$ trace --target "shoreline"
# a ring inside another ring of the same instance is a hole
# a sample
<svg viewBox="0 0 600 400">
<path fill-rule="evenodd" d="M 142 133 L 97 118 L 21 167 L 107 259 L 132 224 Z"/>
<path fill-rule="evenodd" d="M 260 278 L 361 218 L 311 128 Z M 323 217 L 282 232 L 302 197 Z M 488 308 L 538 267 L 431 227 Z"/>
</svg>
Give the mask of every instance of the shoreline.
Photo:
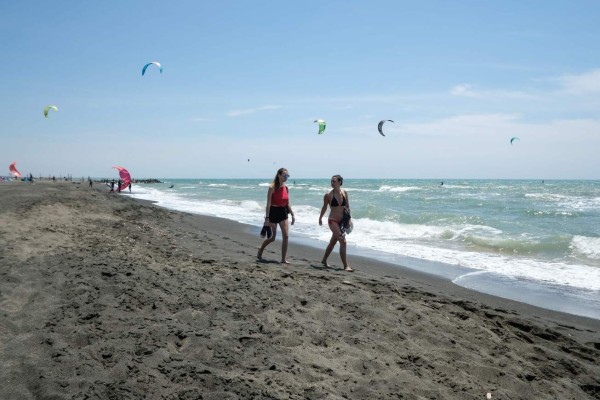
<svg viewBox="0 0 600 400">
<path fill-rule="evenodd" d="M 600 298 L 597 292 L 566 286 L 519 278 L 511 278 L 491 272 L 472 268 L 398 255 L 359 247 L 350 241 L 347 251 L 349 255 L 358 256 L 385 262 L 403 269 L 408 269 L 449 280 L 459 286 L 485 294 L 496 296 L 546 309 L 594 319 L 600 320 Z M 290 244 L 304 245 L 324 251 L 327 243 L 310 237 L 295 235 L 291 226 L 290 237 Z M 251 232 L 258 236 L 261 226 L 242 223 Z M 193 215 L 210 216 L 205 214 L 184 211 L 158 205 L 158 207 L 173 211 L 187 212 Z M 130 196 L 135 200 L 156 203 L 148 199 L 140 199 L 125 192 L 125 196 Z"/>
<path fill-rule="evenodd" d="M 523 290 L 540 289 L 544 287 L 534 282 L 525 282 L 511 281 L 517 287 L 512 287 L 501 279 L 474 279 L 472 285 L 488 286 L 488 291 L 480 290 L 464 285 L 457 284 L 454 279 L 480 272 L 488 276 L 492 273 L 463 267 L 423 260 L 395 256 L 373 250 L 360 249 L 349 245 L 347 251 L 348 257 L 362 261 L 362 265 L 366 265 L 369 274 L 382 274 L 384 270 L 387 276 L 409 276 L 413 279 L 426 281 L 435 280 L 435 285 L 443 285 L 454 294 L 464 295 L 470 292 L 480 295 L 488 296 L 486 301 L 495 303 L 500 307 L 517 308 L 521 305 L 545 311 L 540 313 L 548 317 L 557 313 L 567 315 L 566 321 L 571 317 L 589 319 L 597 322 L 600 329 L 600 311 L 590 307 L 586 309 L 599 317 L 571 312 L 577 305 L 571 298 L 566 303 L 552 298 L 557 294 L 550 291 L 537 294 L 537 298 L 532 301 Z M 130 197 L 128 193 L 124 193 L 130 200 L 171 212 L 181 213 L 233 224 L 233 229 L 240 230 L 247 234 L 250 238 L 258 238 L 258 246 L 262 241 L 259 236 L 261 226 L 256 226 L 239 222 L 225 218 L 176 210 L 157 205 L 155 201 Z M 288 255 L 294 246 L 299 246 L 299 254 L 311 254 L 313 258 L 313 263 L 319 263 L 327 242 L 320 242 L 314 239 L 305 237 L 296 237 L 290 232 Z M 330 264 L 341 264 L 339 257 L 339 246 L 336 246 L 329 259 Z M 412 267 L 402 263 L 401 259 L 405 259 L 424 268 Z M 279 247 L 282 240 L 278 239 L 267 248 Z M 553 302 L 551 306 L 544 307 L 538 303 Z M 500 284 L 500 288 L 491 287 L 495 284 Z M 369 255 L 360 255 L 367 252 Z"/>
<path fill-rule="evenodd" d="M 3 243 L 0 253 L 0 381 L 10 383 L 0 388 L 0 398 L 115 398 L 141 398 L 150 392 L 159 397 L 252 398 L 410 398 L 481 399 L 489 393 L 495 398 L 597 398 L 600 394 L 600 321 L 544 309 L 466 289 L 441 278 L 361 256 L 349 255 L 350 264 L 358 270 L 350 275 L 342 271 L 337 250 L 330 260 L 335 268 L 324 268 L 319 262 L 322 250 L 294 243 L 289 246 L 289 265 L 278 264 L 279 242 L 267 247 L 264 263 L 254 257 L 262 239 L 246 225 L 223 219 L 167 210 L 144 201 L 67 183 L 0 186 L 0 237 Z"/>
</svg>

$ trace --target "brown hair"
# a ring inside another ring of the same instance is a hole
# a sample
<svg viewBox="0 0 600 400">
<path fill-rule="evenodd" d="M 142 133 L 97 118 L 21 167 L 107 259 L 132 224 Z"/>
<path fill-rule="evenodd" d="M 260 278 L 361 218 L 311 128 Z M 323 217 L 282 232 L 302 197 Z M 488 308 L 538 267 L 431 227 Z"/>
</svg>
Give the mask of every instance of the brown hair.
<svg viewBox="0 0 600 400">
<path fill-rule="evenodd" d="M 275 190 L 279 189 L 281 186 L 280 182 L 278 178 L 284 171 L 287 171 L 287 169 L 282 167 L 283 168 L 278 169 L 273 181 L 273 186 Z"/>
<path fill-rule="evenodd" d="M 343 182 L 343 177 L 340 175 L 334 175 L 333 178 L 335 178 L 340 182 L 340 186 L 342 186 Z"/>
</svg>

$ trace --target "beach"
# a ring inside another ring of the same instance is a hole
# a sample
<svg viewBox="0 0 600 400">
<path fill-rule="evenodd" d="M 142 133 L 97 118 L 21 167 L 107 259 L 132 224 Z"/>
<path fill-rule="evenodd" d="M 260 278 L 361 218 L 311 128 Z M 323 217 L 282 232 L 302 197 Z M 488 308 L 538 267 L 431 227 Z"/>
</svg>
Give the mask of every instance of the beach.
<svg viewBox="0 0 600 400">
<path fill-rule="evenodd" d="M 0 399 L 371 399 L 485 399 L 488 392 L 493 399 L 600 399 L 600 320 L 551 311 L 461 288 L 442 278 L 355 255 L 348 257 L 354 273 L 343 272 L 336 247 L 327 269 L 320 264 L 323 250 L 293 242 L 293 228 L 287 266 L 280 264 L 280 241 L 266 248 L 263 263 L 255 258 L 261 239 L 249 226 L 228 220 L 168 210 L 76 182 L 12 182 L 0 186 Z"/>
</svg>

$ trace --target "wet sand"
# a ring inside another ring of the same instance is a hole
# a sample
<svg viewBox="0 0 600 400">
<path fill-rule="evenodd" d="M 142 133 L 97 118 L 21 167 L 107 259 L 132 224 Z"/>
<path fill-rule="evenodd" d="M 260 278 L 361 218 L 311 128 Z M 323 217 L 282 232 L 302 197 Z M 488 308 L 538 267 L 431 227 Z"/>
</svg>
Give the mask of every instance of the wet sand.
<svg viewBox="0 0 600 400">
<path fill-rule="evenodd" d="M 0 399 L 287 399 L 485 399 L 488 392 L 495 399 L 600 399 L 600 321 L 551 311 L 467 290 L 440 278 L 361 257 L 349 256 L 354 273 L 343 272 L 336 249 L 330 258 L 331 268 L 321 266 L 322 250 L 291 242 L 287 265 L 279 264 L 280 242 L 267 247 L 263 263 L 254 258 L 261 240 L 256 229 L 227 220 L 169 211 L 81 183 L 0 183 Z"/>
</svg>

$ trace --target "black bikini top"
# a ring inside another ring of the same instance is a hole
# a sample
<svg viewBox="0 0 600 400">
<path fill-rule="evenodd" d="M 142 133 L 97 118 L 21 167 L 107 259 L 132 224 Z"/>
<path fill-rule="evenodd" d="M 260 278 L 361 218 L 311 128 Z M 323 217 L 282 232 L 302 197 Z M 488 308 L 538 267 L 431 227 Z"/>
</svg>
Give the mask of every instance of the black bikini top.
<svg viewBox="0 0 600 400">
<path fill-rule="evenodd" d="M 331 196 L 332 194 L 332 200 L 330 204 L 331 207 L 336 207 L 340 206 L 340 205 L 336 198 L 332 190 Z M 342 196 L 343 200 L 341 206 L 346 206 L 346 199 L 342 192 Z"/>
</svg>

